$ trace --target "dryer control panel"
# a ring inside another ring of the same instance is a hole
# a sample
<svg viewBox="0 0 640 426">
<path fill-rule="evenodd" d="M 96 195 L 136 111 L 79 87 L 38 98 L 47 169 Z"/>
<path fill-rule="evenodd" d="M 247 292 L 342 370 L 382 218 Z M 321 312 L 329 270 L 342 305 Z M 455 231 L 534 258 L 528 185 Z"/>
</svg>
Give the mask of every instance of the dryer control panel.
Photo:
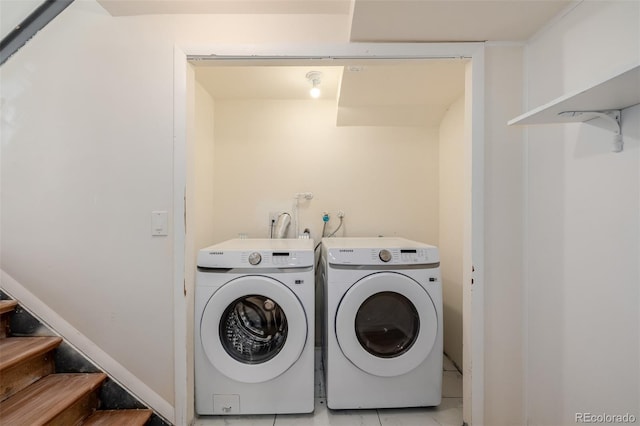
<svg viewBox="0 0 640 426">
<path fill-rule="evenodd" d="M 439 253 L 437 247 L 402 239 L 381 238 L 363 239 L 325 239 L 323 241 L 323 249 L 330 264 L 355 265 L 429 265 L 439 263 Z"/>
<path fill-rule="evenodd" d="M 402 265 L 429 264 L 438 263 L 439 261 L 437 250 L 421 249 L 381 248 L 373 249 L 327 249 L 329 263 L 336 264 L 367 265 Z"/>
</svg>

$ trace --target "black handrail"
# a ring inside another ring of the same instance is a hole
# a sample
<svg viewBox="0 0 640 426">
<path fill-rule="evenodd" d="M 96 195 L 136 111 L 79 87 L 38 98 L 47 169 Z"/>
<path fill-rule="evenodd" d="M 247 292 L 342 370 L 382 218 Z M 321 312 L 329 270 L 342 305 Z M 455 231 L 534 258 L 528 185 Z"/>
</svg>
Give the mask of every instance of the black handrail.
<svg viewBox="0 0 640 426">
<path fill-rule="evenodd" d="M 40 30 L 45 26 L 75 0 L 46 0 L 0 41 L 0 65 L 4 64 L 4 62 L 24 45 Z"/>
</svg>

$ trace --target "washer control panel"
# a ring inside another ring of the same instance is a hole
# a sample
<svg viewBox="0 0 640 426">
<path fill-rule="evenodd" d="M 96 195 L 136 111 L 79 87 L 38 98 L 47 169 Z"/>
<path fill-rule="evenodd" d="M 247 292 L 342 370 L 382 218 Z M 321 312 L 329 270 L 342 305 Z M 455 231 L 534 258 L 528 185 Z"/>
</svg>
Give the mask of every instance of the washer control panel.
<svg viewBox="0 0 640 426">
<path fill-rule="evenodd" d="M 260 253 L 258 252 L 254 252 L 248 255 L 248 262 L 252 265 L 256 265 L 260 263 L 262 259 L 262 257 Z"/>
<path fill-rule="evenodd" d="M 392 259 L 392 255 L 390 251 L 386 249 L 381 249 L 378 256 L 383 262 L 388 262 Z"/>
<path fill-rule="evenodd" d="M 252 252 L 245 252 L 240 255 L 240 266 L 248 264 L 252 266 L 269 267 L 295 267 L 302 266 L 302 263 L 305 256 L 296 251 L 256 251 Z"/>
<path fill-rule="evenodd" d="M 197 266 L 202 268 L 221 269 L 246 268 L 252 269 L 283 268 L 306 268 L 314 265 L 314 242 L 310 239 L 233 239 L 201 249 L 198 253 Z"/>
<path fill-rule="evenodd" d="M 287 251 L 268 251 L 264 250 L 246 251 L 236 251 L 210 250 L 202 249 L 198 255 L 198 266 L 206 268 L 293 268 L 313 266 L 314 255 L 312 250 L 306 251 L 293 250 Z"/>
</svg>

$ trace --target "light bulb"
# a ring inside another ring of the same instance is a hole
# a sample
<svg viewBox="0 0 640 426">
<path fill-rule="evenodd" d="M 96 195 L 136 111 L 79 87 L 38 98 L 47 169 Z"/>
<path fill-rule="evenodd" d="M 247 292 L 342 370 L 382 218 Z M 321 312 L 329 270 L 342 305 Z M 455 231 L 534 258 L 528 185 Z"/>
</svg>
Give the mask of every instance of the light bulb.
<svg viewBox="0 0 640 426">
<path fill-rule="evenodd" d="M 315 99 L 319 98 L 321 94 L 320 87 L 319 87 L 321 83 L 322 73 L 318 71 L 311 71 L 306 74 L 307 80 L 311 83 L 312 87 L 309 92 L 311 97 Z"/>
</svg>

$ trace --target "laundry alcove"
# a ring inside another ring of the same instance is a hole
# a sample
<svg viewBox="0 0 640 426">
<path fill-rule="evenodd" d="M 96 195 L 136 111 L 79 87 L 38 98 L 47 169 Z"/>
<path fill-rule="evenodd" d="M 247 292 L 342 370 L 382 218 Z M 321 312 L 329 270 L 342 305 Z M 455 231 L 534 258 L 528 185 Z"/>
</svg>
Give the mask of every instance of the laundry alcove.
<svg viewBox="0 0 640 426">
<path fill-rule="evenodd" d="M 437 245 L 441 251 L 445 308 L 445 350 L 462 369 L 463 291 L 465 252 L 465 234 L 468 230 L 471 178 L 467 165 L 472 156 L 465 144 L 471 121 L 468 115 L 469 59 L 451 58 L 327 60 L 263 60 L 207 61 L 190 56 L 187 72 L 193 83 L 193 104 L 187 111 L 188 144 L 186 153 L 187 181 L 187 230 L 193 229 L 184 264 L 190 265 L 195 250 L 239 235 L 254 238 L 268 238 L 273 212 L 297 210 L 299 231 L 306 229 L 317 243 L 321 238 L 323 212 L 329 213 L 328 230 L 338 227 L 338 212 L 345 212 L 343 225 L 335 236 L 400 236 Z M 310 71 L 319 71 L 323 74 L 321 98 L 312 100 L 308 94 L 310 86 L 305 76 Z M 294 202 L 295 193 L 313 192 L 313 199 Z M 317 297 L 316 312 L 321 314 L 321 297 Z M 288 237 L 295 237 L 293 222 Z"/>
</svg>

